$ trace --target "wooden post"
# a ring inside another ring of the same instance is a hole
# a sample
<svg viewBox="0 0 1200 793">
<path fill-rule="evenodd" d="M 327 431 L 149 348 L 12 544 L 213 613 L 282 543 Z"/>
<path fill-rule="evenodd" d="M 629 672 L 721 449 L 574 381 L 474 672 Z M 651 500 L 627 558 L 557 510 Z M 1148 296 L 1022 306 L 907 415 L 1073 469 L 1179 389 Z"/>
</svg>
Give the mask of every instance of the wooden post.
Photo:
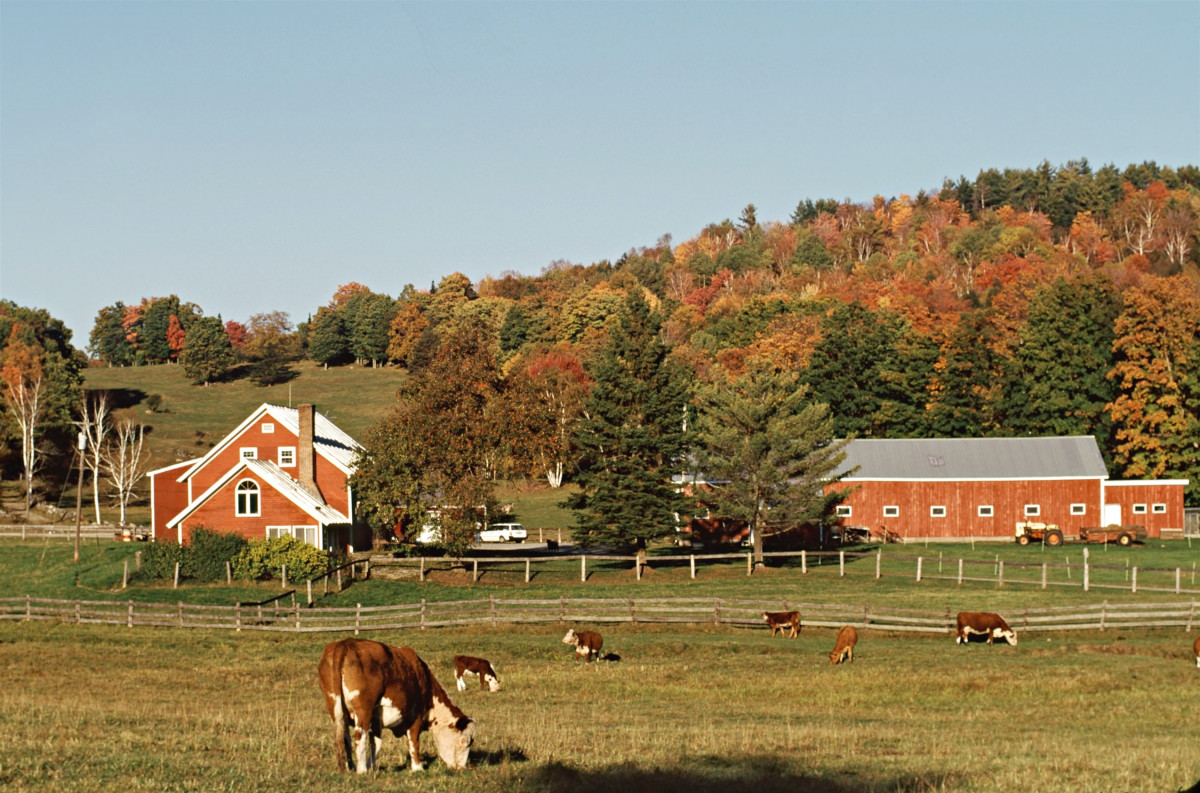
<svg viewBox="0 0 1200 793">
<path fill-rule="evenodd" d="M 1089 558 L 1089 549 L 1085 548 L 1083 550 L 1083 591 L 1089 591 L 1090 587 Z"/>
<path fill-rule="evenodd" d="M 530 572 L 531 566 L 530 559 L 527 558 L 525 561 L 525 583 L 529 583 L 531 578 Z"/>
<path fill-rule="evenodd" d="M 231 562 L 227 560 L 225 565 L 226 567 L 227 580 L 227 584 L 232 584 L 232 577 Z"/>
<path fill-rule="evenodd" d="M 1137 589 L 1137 568 L 1136 566 L 1132 568 L 1131 587 L 1131 593 L 1136 593 Z"/>
<path fill-rule="evenodd" d="M 287 589 L 287 569 L 286 564 L 281 564 L 281 576 L 282 582 L 281 589 Z"/>
<path fill-rule="evenodd" d="M 312 588 L 312 579 L 307 579 L 307 603 L 310 607 L 313 603 Z"/>
<path fill-rule="evenodd" d="M 493 626 L 496 627 L 498 623 L 496 610 L 495 599 L 494 595 L 489 595 L 490 605 L 490 614 Z"/>
<path fill-rule="evenodd" d="M 875 575 L 876 579 L 881 579 L 881 566 L 882 554 L 881 549 L 877 552 Z"/>
<path fill-rule="evenodd" d="M 750 576 L 753 574 L 753 556 L 750 552 L 747 555 L 747 575 Z"/>
<path fill-rule="evenodd" d="M 301 614 L 299 604 L 294 602 L 295 626 L 298 632 L 301 628 Z M 310 582 L 311 585 L 311 579 Z"/>
<path fill-rule="evenodd" d="M 802 574 L 807 574 L 807 554 L 806 550 L 802 550 L 801 553 L 802 570 Z"/>
<path fill-rule="evenodd" d="M 998 560 L 997 568 L 998 574 L 998 587 L 1002 587 L 1004 582 L 1004 560 Z"/>
<path fill-rule="evenodd" d="M 236 632 L 240 632 L 242 628 L 241 606 L 242 606 L 240 601 L 236 603 L 235 618 L 235 626 Z"/>
<path fill-rule="evenodd" d="M 917 562 L 916 573 L 916 582 L 920 583 L 922 576 L 922 571 L 923 557 L 918 556 Z"/>
<path fill-rule="evenodd" d="M 1175 594 L 1181 594 L 1181 568 L 1177 567 L 1176 571 L 1175 584 Z"/>
<path fill-rule="evenodd" d="M 631 624 L 636 623 L 635 603 L 634 599 L 630 598 L 628 602 L 631 620 Z"/>
<path fill-rule="evenodd" d="M 122 589 L 128 588 L 127 586 L 129 567 L 128 561 L 129 560 L 125 559 L 123 565 Z"/>
<path fill-rule="evenodd" d="M 696 577 L 695 554 L 689 555 L 690 572 L 690 576 L 693 581 Z"/>
<path fill-rule="evenodd" d="M 560 624 L 565 622 L 565 597 L 560 595 Z"/>
<path fill-rule="evenodd" d="M 183 604 L 181 600 L 177 604 L 178 614 L 178 618 L 179 626 L 183 627 L 184 623 Z"/>
<path fill-rule="evenodd" d="M 839 551 L 839 575 L 843 577 L 845 576 L 844 555 L 844 551 Z"/>
<path fill-rule="evenodd" d="M 179 584 L 180 576 L 180 563 L 176 562 L 174 570 L 174 581 L 173 588 L 178 588 Z"/>
<path fill-rule="evenodd" d="M 586 582 L 586 556 L 581 555 L 581 582 Z"/>
<path fill-rule="evenodd" d="M 134 623 L 134 600 L 128 601 L 127 624 L 127 628 L 132 628 Z"/>
<path fill-rule="evenodd" d="M 1047 588 L 1048 574 L 1048 564 L 1045 562 L 1043 562 L 1042 569 L 1042 582 L 1041 587 L 1043 590 Z"/>
<path fill-rule="evenodd" d="M 361 608 L 361 603 L 356 603 L 355 624 L 354 632 L 357 636 L 360 632 Z"/>
<path fill-rule="evenodd" d="M 1101 619 L 1100 628 L 1102 631 L 1105 630 L 1106 625 L 1107 607 L 1107 600 L 1104 600 L 1102 604 Z M 1085 572 L 1085 581 L 1087 576 Z"/>
<path fill-rule="evenodd" d="M 721 612 L 720 605 L 720 599 L 716 598 L 714 601 L 714 624 L 720 625 Z"/>
<path fill-rule="evenodd" d="M 472 560 L 473 574 L 472 572 L 473 578 L 473 582 L 478 581 L 478 562 L 477 558 Z"/>
<path fill-rule="evenodd" d="M 640 581 L 642 577 L 642 571 L 641 558 L 640 554 L 635 556 L 635 577 L 637 581 Z"/>
<path fill-rule="evenodd" d="M 26 599 L 26 608 L 25 615 L 26 619 L 31 619 L 31 596 L 27 594 Z"/>
<path fill-rule="evenodd" d="M 425 580 L 425 574 L 424 567 L 425 559 L 422 555 L 419 560 L 420 561 L 419 580 L 424 583 Z"/>
<path fill-rule="evenodd" d="M 139 550 L 135 552 L 135 571 L 140 572 L 141 570 L 142 551 Z"/>
<path fill-rule="evenodd" d="M 426 625 L 426 601 L 424 598 L 421 600 L 420 621 L 420 629 L 425 631 Z"/>
<path fill-rule="evenodd" d="M 75 603 L 75 609 L 76 623 L 79 624 L 81 623 L 81 604 L 78 600 Z M 179 605 L 182 606 L 182 604 Z"/>
<path fill-rule="evenodd" d="M 958 561 L 958 566 L 957 585 L 961 588 L 963 581 L 963 574 L 964 562 L 961 557 Z"/>
</svg>

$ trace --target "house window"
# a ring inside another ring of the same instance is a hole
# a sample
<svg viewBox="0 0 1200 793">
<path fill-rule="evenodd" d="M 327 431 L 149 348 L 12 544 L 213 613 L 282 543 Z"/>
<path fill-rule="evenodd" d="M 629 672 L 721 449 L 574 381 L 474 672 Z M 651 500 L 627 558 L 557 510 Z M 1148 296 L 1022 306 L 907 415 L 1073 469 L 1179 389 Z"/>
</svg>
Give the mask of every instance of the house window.
<svg viewBox="0 0 1200 793">
<path fill-rule="evenodd" d="M 1024 515 L 1027 517 L 1036 517 L 1040 515 L 1040 504 L 1026 504 L 1024 507 Z"/>
<path fill-rule="evenodd" d="M 267 539 L 273 539 L 286 536 L 291 536 L 291 526 L 268 526 L 266 529 L 266 535 Z"/>
<path fill-rule="evenodd" d="M 1075 503 L 1070 505 L 1070 515 L 1086 515 L 1086 505 L 1081 503 Z"/>
<path fill-rule="evenodd" d="M 242 447 L 240 450 L 240 459 L 257 459 L 257 447 Z"/>
<path fill-rule="evenodd" d="M 1155 514 L 1165 514 L 1167 510 L 1165 504 L 1160 503 L 1152 504 L 1152 512 Z"/>
<path fill-rule="evenodd" d="M 1147 514 L 1147 505 L 1143 503 L 1141 504 L 1134 504 L 1132 508 L 1133 514 Z"/>
<path fill-rule="evenodd" d="M 263 434 L 274 434 L 275 425 L 270 422 L 264 422 L 261 426 L 261 430 Z"/>
<path fill-rule="evenodd" d="M 886 518 L 892 518 L 899 517 L 899 506 L 883 506 L 883 516 Z"/>
<path fill-rule="evenodd" d="M 930 517 L 946 517 L 946 506 L 930 506 Z"/>
<path fill-rule="evenodd" d="M 318 546 L 317 533 L 317 526 L 295 526 L 293 529 L 293 536 L 298 539 L 310 545 Z"/>
<path fill-rule="evenodd" d="M 250 480 L 244 480 L 237 485 L 236 492 L 236 516 L 258 516 L 260 512 L 260 491 L 257 482 Z"/>
<path fill-rule="evenodd" d="M 840 505 L 836 507 L 836 515 L 839 517 L 850 517 L 852 514 L 852 507 L 849 505 Z"/>
<path fill-rule="evenodd" d="M 278 452 L 278 463 L 279 467 L 294 467 L 296 464 L 295 459 L 296 451 L 295 447 L 279 447 Z"/>
<path fill-rule="evenodd" d="M 977 511 L 977 515 L 980 517 L 992 517 L 994 514 L 994 509 L 992 505 L 979 505 Z"/>
</svg>

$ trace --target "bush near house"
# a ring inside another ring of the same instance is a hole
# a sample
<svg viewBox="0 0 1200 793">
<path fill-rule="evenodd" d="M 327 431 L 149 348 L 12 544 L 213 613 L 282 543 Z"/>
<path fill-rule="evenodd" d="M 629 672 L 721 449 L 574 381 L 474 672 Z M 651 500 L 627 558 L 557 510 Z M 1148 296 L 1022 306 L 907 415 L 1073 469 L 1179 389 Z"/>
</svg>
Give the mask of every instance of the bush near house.
<svg viewBox="0 0 1200 793">
<path fill-rule="evenodd" d="M 257 580 L 281 577 L 282 567 L 286 564 L 289 580 L 302 580 L 320 575 L 329 568 L 329 557 L 327 553 L 291 536 L 250 541 L 233 559 L 233 571 L 236 578 L 250 580 Z"/>
</svg>

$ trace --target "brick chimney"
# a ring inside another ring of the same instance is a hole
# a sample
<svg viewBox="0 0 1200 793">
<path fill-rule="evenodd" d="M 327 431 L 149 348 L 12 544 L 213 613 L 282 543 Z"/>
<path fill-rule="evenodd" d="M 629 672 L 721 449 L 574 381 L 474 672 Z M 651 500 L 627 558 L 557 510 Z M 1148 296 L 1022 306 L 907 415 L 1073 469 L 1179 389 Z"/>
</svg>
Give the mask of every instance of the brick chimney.
<svg viewBox="0 0 1200 793">
<path fill-rule="evenodd" d="M 298 477 L 298 482 L 303 488 L 323 503 L 324 499 L 317 485 L 315 475 L 315 454 L 314 447 L 315 425 L 315 406 L 311 404 L 299 404 L 298 408 L 299 428 L 299 437 L 297 453 Z"/>
</svg>

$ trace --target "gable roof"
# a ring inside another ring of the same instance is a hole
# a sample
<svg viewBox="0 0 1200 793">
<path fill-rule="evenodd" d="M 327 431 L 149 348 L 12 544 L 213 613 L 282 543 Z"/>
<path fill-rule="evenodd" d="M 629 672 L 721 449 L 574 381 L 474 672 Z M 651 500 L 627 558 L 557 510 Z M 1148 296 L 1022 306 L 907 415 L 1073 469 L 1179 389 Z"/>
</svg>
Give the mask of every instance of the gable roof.
<svg viewBox="0 0 1200 793">
<path fill-rule="evenodd" d="M 317 499 L 271 461 L 265 460 L 246 458 L 230 470 L 202 494 L 166 523 L 166 528 L 173 528 L 203 505 L 232 480 L 247 470 L 257 475 L 267 484 L 301 509 L 321 525 L 349 523 L 349 518 L 327 504 Z"/>
<path fill-rule="evenodd" d="M 843 481 L 882 480 L 924 481 L 929 480 L 1004 480 L 1108 478 L 1106 466 L 1094 437 L 1090 436 L 1060 437 L 909 439 L 865 439 L 851 441 L 846 448 L 846 458 L 837 472 L 854 471 Z"/>
<path fill-rule="evenodd" d="M 332 463 L 344 473 L 348 475 L 354 472 L 357 455 L 363 447 L 356 440 L 339 428 L 324 416 L 316 411 L 314 422 L 314 451 Z M 251 426 L 266 414 L 276 422 L 298 436 L 299 432 L 299 410 L 264 403 L 197 461 L 179 477 L 179 481 L 185 481 L 201 469 L 212 459 L 228 448 Z"/>
</svg>

